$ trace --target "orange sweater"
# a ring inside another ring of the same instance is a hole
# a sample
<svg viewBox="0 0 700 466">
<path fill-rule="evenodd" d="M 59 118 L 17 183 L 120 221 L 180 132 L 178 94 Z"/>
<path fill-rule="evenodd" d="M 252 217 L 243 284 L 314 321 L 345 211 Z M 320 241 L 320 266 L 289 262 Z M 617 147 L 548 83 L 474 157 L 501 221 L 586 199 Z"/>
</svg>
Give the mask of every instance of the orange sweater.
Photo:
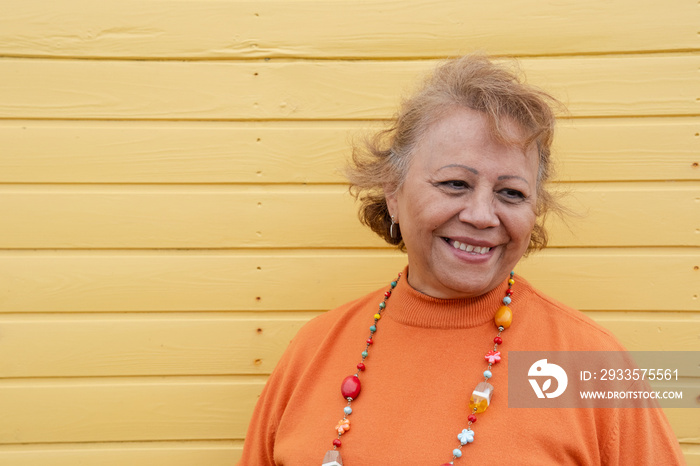
<svg viewBox="0 0 700 466">
<path fill-rule="evenodd" d="M 484 355 L 492 346 L 497 331 L 492 320 L 507 287 L 506 281 L 486 295 L 474 299 L 440 300 L 418 293 L 406 283 L 406 271 L 387 303 L 366 362 L 366 371 L 360 374 L 362 392 L 352 404 L 351 428 L 342 438 L 341 452 L 344 466 L 393 465 L 439 465 L 450 461 L 460 432 L 467 426 L 468 400 L 476 384 L 483 381 Z M 623 348 L 610 333 L 579 312 L 553 301 L 516 276 L 512 308 L 514 315 L 513 325 L 502 334 L 502 361 L 492 368 L 494 393 L 491 405 L 474 423 L 475 441 L 465 446 L 458 464 L 553 465 L 579 464 L 667 465 L 684 464 L 682 453 L 665 416 L 659 409 L 516 409 L 507 407 L 508 350 L 619 350 Z M 341 380 L 356 372 L 373 318 L 388 286 L 311 320 L 295 337 L 270 378 L 257 405 L 246 438 L 241 466 L 320 466 L 336 435 L 334 429 L 347 405 L 340 393 Z"/>
</svg>

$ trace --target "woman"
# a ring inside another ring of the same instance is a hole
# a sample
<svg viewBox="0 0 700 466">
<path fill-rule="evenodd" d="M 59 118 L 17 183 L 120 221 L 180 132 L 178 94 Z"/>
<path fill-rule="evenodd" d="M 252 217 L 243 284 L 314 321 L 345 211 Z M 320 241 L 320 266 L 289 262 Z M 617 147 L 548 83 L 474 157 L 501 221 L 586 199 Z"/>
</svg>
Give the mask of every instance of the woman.
<svg viewBox="0 0 700 466">
<path fill-rule="evenodd" d="M 468 56 L 443 63 L 414 96 L 404 102 L 393 127 L 377 136 L 364 151 L 356 150 L 349 174 L 353 189 L 362 202 L 361 220 L 387 241 L 406 250 L 409 264 L 398 278 L 387 277 L 388 286 L 313 319 L 297 335 L 275 369 L 259 401 L 247 434 L 241 465 L 353 465 L 528 464 L 683 464 L 679 446 L 662 412 L 654 409 L 508 409 L 508 350 L 622 350 L 615 337 L 582 314 L 541 294 L 523 279 L 510 273 L 522 256 L 546 245 L 543 217 L 558 206 L 544 188 L 550 174 L 550 152 L 554 123 L 551 97 L 521 82 L 512 73 L 481 56 Z"/>
</svg>

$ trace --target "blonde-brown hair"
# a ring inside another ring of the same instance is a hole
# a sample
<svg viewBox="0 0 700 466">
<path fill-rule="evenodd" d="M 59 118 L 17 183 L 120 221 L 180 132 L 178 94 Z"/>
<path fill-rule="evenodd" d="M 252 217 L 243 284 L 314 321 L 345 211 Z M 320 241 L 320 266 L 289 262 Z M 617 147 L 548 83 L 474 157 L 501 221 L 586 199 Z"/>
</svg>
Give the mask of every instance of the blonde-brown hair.
<svg viewBox="0 0 700 466">
<path fill-rule="evenodd" d="M 562 104 L 545 92 L 523 82 L 520 73 L 493 62 L 484 55 L 468 55 L 443 62 L 414 94 L 403 101 L 396 116 L 388 128 L 354 145 L 351 162 L 346 171 L 352 193 L 361 203 L 359 214 L 360 220 L 386 241 L 405 251 L 402 235 L 392 238 L 389 233 L 391 221 L 385 197 L 385 188 L 398 191 L 406 177 L 413 149 L 429 127 L 456 107 L 470 108 L 486 114 L 493 135 L 498 141 L 526 148 L 535 143 L 539 156 L 537 187 L 538 199 L 536 209 L 537 220 L 531 236 L 528 252 L 544 248 L 547 243 L 547 233 L 543 225 L 546 214 L 552 210 L 560 212 L 561 207 L 544 185 L 552 175 L 550 156 L 555 122 L 553 107 L 563 108 Z M 505 118 L 517 124 L 525 135 L 523 140 L 514 140 L 501 128 Z"/>
</svg>

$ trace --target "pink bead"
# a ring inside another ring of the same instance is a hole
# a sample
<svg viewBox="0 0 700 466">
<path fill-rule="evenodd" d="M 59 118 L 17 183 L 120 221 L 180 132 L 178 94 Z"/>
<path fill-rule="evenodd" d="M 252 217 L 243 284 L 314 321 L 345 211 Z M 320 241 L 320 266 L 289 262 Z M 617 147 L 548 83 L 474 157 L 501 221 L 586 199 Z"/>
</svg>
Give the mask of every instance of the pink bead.
<svg viewBox="0 0 700 466">
<path fill-rule="evenodd" d="M 341 439 L 334 439 L 333 441 L 333 445 L 336 447 L 340 447 L 342 444 L 340 440 Z"/>
<path fill-rule="evenodd" d="M 473 423 L 475 423 L 477 419 L 475 415 L 474 414 L 470 414 L 468 417 L 468 420 Z"/>
<path fill-rule="evenodd" d="M 359 378 L 357 376 L 351 375 L 344 379 L 341 385 L 341 393 L 344 399 L 348 399 L 349 398 L 354 400 L 359 394 L 361 390 L 361 386 Z"/>
<path fill-rule="evenodd" d="M 364 371 L 365 369 L 365 364 L 363 363 L 358 363 L 357 365 L 357 369 L 361 371 Z"/>
<path fill-rule="evenodd" d="M 494 343 L 498 344 L 502 344 L 502 338 L 497 336 L 497 337 L 494 338 Z"/>
<path fill-rule="evenodd" d="M 488 352 L 485 356 L 485 358 L 490 364 L 494 364 L 500 362 L 501 358 L 501 354 L 500 351 L 493 351 L 493 350 Z"/>
</svg>

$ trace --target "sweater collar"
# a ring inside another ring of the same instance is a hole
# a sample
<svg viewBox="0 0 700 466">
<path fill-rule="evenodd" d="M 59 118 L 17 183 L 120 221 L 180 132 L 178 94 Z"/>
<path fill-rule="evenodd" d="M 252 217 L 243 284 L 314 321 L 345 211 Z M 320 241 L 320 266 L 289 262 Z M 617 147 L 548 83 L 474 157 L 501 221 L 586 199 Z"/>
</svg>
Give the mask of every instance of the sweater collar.
<svg viewBox="0 0 700 466">
<path fill-rule="evenodd" d="M 401 279 L 392 293 L 391 299 L 387 303 L 386 317 L 405 325 L 427 328 L 446 329 L 478 327 L 492 320 L 497 310 L 503 305 L 502 300 L 508 285 L 506 278 L 495 288 L 483 295 L 474 298 L 446 299 L 435 298 L 422 293 L 412 288 L 408 282 L 408 265 L 403 271 Z"/>
</svg>

